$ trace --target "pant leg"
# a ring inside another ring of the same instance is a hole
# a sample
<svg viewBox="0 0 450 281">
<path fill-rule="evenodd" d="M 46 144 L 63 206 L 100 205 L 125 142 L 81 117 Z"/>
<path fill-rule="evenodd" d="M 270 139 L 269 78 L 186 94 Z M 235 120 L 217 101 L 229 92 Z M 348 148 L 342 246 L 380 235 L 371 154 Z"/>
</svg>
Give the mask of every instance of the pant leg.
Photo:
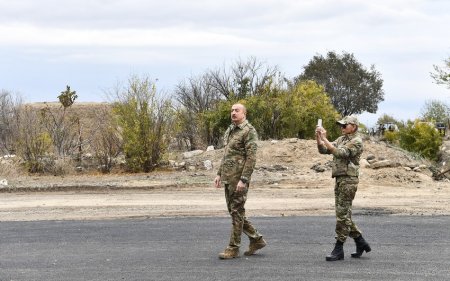
<svg viewBox="0 0 450 281">
<path fill-rule="evenodd" d="M 245 213 L 244 216 L 244 221 L 243 228 L 243 232 L 249 237 L 250 241 L 256 241 L 263 237 L 262 236 L 258 231 L 252 224 L 245 216 Z"/>
<path fill-rule="evenodd" d="M 263 237 L 248 219 L 245 215 L 245 210 L 243 214 L 244 221 L 243 228 L 243 232 L 249 237 L 250 241 L 256 241 Z M 249 188 L 249 183 L 248 186 Z"/>
<path fill-rule="evenodd" d="M 228 210 L 230 214 L 232 221 L 232 227 L 230 236 L 229 247 L 234 248 L 239 248 L 241 243 L 241 236 L 244 228 L 245 214 L 245 208 L 244 208 L 247 196 L 247 189 L 242 192 L 237 192 L 235 191 L 237 183 L 233 183 L 229 182 L 231 183 L 225 185 L 225 192 Z M 246 225 L 248 229 L 251 225 L 250 226 Z"/>
<path fill-rule="evenodd" d="M 354 198 L 356 193 L 359 180 L 357 177 L 336 177 L 335 194 L 335 200 L 336 222 L 336 239 L 342 242 L 345 242 L 348 236 L 355 238 L 362 234 L 352 219 L 352 202 Z"/>
</svg>

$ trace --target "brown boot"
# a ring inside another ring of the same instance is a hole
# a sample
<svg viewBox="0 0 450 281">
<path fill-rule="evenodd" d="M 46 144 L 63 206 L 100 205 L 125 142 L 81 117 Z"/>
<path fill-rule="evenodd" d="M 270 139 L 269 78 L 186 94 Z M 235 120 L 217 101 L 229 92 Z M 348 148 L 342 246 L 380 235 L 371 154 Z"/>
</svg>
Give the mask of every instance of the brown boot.
<svg viewBox="0 0 450 281">
<path fill-rule="evenodd" d="M 232 248 L 228 247 L 223 251 L 225 252 L 220 253 L 219 256 L 220 259 L 229 259 L 238 258 L 239 256 L 239 248 Z"/>
<path fill-rule="evenodd" d="M 264 248 L 267 244 L 267 242 L 261 237 L 260 239 L 255 241 L 251 241 L 249 245 L 249 249 L 243 253 L 247 256 L 253 255 L 257 250 Z"/>
</svg>

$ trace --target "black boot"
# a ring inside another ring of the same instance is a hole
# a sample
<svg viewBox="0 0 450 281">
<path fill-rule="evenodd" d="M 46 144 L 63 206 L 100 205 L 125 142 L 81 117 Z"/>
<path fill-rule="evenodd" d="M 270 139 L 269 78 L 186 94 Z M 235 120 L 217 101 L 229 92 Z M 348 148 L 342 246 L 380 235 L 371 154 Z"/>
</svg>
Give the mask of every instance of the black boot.
<svg viewBox="0 0 450 281">
<path fill-rule="evenodd" d="M 365 250 L 367 253 L 371 251 L 371 247 L 370 246 L 361 235 L 359 237 L 355 238 L 354 239 L 354 240 L 356 244 L 356 252 L 355 252 L 350 255 L 354 258 L 358 258 L 362 255 Z"/>
<path fill-rule="evenodd" d="M 333 261 L 342 260 L 344 259 L 344 255 L 343 246 L 344 243 L 338 240 L 337 240 L 334 248 L 330 255 L 327 255 L 326 257 L 326 261 Z"/>
</svg>

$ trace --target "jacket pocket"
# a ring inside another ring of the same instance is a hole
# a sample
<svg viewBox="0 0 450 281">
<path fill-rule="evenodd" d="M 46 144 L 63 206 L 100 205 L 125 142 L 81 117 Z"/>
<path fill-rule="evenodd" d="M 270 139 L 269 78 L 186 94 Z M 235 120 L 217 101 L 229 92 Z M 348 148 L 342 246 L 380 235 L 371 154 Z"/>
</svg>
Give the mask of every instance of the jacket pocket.
<svg viewBox="0 0 450 281">
<path fill-rule="evenodd" d="M 347 161 L 348 160 L 342 159 L 337 159 L 339 160 L 334 160 L 332 164 L 332 177 L 340 176 L 344 176 L 347 175 L 348 166 Z"/>
<path fill-rule="evenodd" d="M 359 175 L 359 166 L 352 163 L 353 162 L 348 162 L 350 163 L 347 166 L 347 175 L 349 176 L 358 177 Z"/>
</svg>

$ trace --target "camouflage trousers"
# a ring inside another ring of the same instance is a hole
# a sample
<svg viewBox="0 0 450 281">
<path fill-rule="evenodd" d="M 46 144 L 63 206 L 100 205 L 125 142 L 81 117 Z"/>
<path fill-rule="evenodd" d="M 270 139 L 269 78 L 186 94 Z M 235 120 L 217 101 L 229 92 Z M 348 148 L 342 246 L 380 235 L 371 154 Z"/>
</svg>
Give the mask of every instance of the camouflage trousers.
<svg viewBox="0 0 450 281">
<path fill-rule="evenodd" d="M 228 248 L 239 248 L 241 244 L 241 237 L 242 233 L 246 234 L 249 237 L 250 241 L 255 241 L 261 238 L 262 236 L 252 224 L 245 216 L 245 210 L 244 206 L 247 198 L 248 187 L 242 192 L 236 192 L 237 183 L 232 183 L 228 184 L 225 184 L 225 195 L 228 211 L 231 217 L 232 221 L 232 226 L 229 244 Z"/>
<path fill-rule="evenodd" d="M 355 197 L 356 192 L 359 181 L 358 177 L 342 176 L 336 177 L 335 192 L 335 201 L 336 223 L 336 239 L 342 242 L 345 242 L 347 237 L 355 238 L 361 235 L 361 232 L 356 225 L 352 220 L 352 202 Z"/>
</svg>

